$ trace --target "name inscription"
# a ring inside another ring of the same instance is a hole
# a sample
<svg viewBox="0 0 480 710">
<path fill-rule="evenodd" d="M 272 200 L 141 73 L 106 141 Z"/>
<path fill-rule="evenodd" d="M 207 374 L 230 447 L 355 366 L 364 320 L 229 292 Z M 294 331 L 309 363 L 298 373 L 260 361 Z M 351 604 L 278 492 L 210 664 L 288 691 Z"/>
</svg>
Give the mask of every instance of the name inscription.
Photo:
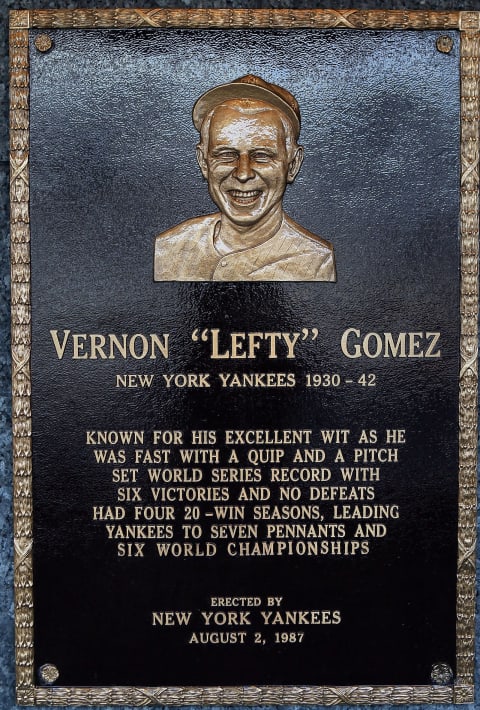
<svg viewBox="0 0 480 710">
<path fill-rule="evenodd" d="M 56 329 L 51 329 L 50 334 L 57 358 L 61 360 L 66 356 L 74 360 L 113 360 L 118 358 L 139 360 L 163 358 L 168 360 L 171 344 L 170 334 L 142 333 L 127 334 L 73 333 L 67 329 L 62 334 Z M 297 356 L 296 349 L 301 342 L 318 340 L 318 329 L 303 328 L 293 332 L 262 332 L 258 331 L 223 333 L 218 328 L 201 330 L 195 328 L 190 337 L 196 343 L 206 343 L 209 347 L 209 358 L 213 360 L 255 360 L 260 354 L 269 359 L 293 359 Z M 346 358 L 355 359 L 364 356 L 370 359 L 383 358 L 441 358 L 440 332 L 422 330 L 396 333 L 371 331 L 363 335 L 359 328 L 350 327 L 343 332 L 340 339 L 340 351 Z"/>
</svg>

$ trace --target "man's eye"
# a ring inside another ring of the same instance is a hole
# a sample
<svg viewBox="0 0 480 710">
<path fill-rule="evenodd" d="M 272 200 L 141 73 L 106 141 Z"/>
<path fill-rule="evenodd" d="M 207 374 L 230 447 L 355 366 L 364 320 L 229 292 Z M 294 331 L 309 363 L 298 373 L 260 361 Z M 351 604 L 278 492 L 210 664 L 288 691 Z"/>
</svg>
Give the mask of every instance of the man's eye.
<svg viewBox="0 0 480 710">
<path fill-rule="evenodd" d="M 227 151 L 220 153 L 215 156 L 217 159 L 223 162 L 229 162 L 233 161 L 237 159 L 237 154 L 233 151 Z"/>
<path fill-rule="evenodd" d="M 266 162 L 270 161 L 272 156 L 268 153 L 264 152 L 255 152 L 252 156 L 253 159 L 257 162 Z"/>
</svg>

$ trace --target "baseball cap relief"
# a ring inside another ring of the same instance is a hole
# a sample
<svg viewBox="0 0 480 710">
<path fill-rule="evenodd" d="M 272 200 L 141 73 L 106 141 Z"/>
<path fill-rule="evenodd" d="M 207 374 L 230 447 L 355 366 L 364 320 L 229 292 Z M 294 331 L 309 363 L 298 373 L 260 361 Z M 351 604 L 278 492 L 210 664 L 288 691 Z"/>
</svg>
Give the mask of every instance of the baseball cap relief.
<svg viewBox="0 0 480 710">
<path fill-rule="evenodd" d="M 217 106 L 226 101 L 233 99 L 249 99 L 260 100 L 270 104 L 284 113 L 291 123 L 297 140 L 300 132 L 300 112 L 298 103 L 293 95 L 282 87 L 268 82 L 257 76 L 249 74 L 233 81 L 216 87 L 208 91 L 199 98 L 193 108 L 193 122 L 196 128 L 200 132 L 203 121 L 208 114 Z"/>
</svg>

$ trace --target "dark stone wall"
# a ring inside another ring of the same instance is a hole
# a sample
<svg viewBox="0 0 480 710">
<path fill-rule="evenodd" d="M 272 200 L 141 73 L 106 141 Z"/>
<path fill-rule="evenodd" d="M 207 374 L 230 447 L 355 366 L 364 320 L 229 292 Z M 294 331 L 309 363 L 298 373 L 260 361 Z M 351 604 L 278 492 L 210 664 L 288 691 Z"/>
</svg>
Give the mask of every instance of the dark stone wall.
<svg viewBox="0 0 480 710">
<path fill-rule="evenodd" d="M 0 317 L 1 324 L 0 331 L 0 710 L 16 709 L 15 698 L 13 595 L 13 585 L 12 474 L 11 433 L 10 358 L 9 313 L 10 303 L 9 270 L 8 189 L 8 14 L 10 9 L 97 7 L 101 8 L 124 7 L 152 7 L 257 8 L 337 8 L 444 10 L 450 9 L 469 10 L 480 10 L 480 0 L 416 0 L 376 0 L 334 0 L 323 2 L 316 0 L 234 0 L 160 0 L 156 2 L 136 0 L 126 0 L 122 2 L 110 0 L 0 0 L 0 47 L 1 51 L 0 74 Z M 480 692 L 480 678 L 477 661 L 476 687 L 477 703 Z M 479 636 L 477 632 L 477 660 L 480 656 Z M 442 708 L 447 706 L 430 706 Z"/>
</svg>

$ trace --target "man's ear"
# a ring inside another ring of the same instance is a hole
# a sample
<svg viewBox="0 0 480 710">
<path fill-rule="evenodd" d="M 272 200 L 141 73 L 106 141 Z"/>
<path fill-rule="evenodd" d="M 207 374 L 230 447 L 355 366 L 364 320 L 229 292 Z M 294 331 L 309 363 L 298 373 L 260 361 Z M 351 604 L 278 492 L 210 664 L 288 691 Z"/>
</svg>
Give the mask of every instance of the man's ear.
<svg viewBox="0 0 480 710">
<path fill-rule="evenodd" d="M 202 144 L 198 144 L 196 148 L 196 158 L 203 176 L 206 180 L 208 177 L 207 162 L 203 151 L 204 151 Z"/>
<path fill-rule="evenodd" d="M 287 177 L 287 183 L 293 183 L 293 182 L 299 171 L 303 162 L 304 152 L 303 146 L 297 146 L 293 157 L 289 164 L 288 168 Z"/>
</svg>

